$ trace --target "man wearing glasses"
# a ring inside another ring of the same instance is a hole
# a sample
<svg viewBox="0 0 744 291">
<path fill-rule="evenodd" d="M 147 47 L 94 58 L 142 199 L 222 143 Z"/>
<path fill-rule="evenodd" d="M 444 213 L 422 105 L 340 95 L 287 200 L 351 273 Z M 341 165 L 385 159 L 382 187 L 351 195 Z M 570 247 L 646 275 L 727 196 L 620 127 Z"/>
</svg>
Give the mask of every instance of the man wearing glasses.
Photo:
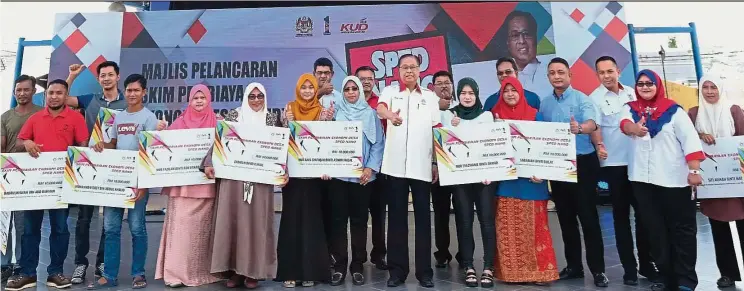
<svg viewBox="0 0 744 291">
<path fill-rule="evenodd" d="M 339 101 L 342 95 L 339 91 L 335 90 L 332 83 L 332 79 L 334 75 L 333 64 L 331 60 L 322 56 L 315 61 L 313 73 L 318 82 L 318 95 L 321 103 L 324 108 L 332 108 L 331 104 Z"/>
<path fill-rule="evenodd" d="M 503 57 L 498 59 L 496 63 L 497 71 L 497 75 L 499 82 L 503 81 L 507 77 L 513 77 L 518 78 L 518 67 L 515 59 Z M 539 96 L 533 92 L 528 90 L 524 90 L 525 97 L 528 105 L 538 110 L 539 110 L 541 100 Z M 498 100 L 501 92 L 497 92 L 487 98 L 484 103 L 484 110 L 489 111 L 494 107 Z"/>
<path fill-rule="evenodd" d="M 520 68 L 518 78 L 524 88 L 529 89 L 541 96 L 546 96 L 551 94 L 553 89 L 547 78 L 547 63 L 551 60 L 550 56 L 537 56 L 537 45 L 538 41 L 537 30 L 537 24 L 533 16 L 526 12 L 514 10 L 506 18 L 504 22 L 507 26 L 507 30 L 506 43 L 509 55 L 516 61 L 517 68 Z"/>
</svg>

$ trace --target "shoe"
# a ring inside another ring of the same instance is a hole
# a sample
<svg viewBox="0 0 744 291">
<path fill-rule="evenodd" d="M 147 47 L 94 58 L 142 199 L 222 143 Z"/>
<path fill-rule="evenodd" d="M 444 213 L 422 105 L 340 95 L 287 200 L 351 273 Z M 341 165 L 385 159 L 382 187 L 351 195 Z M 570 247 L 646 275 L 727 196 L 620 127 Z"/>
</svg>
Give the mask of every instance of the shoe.
<svg viewBox="0 0 744 291">
<path fill-rule="evenodd" d="M 69 278 L 68 278 L 61 274 L 54 274 L 56 275 L 48 276 L 46 284 L 47 286 L 59 289 L 69 288 L 72 284 Z"/>
<path fill-rule="evenodd" d="M 637 278 L 633 279 L 634 278 L 627 278 L 629 279 L 624 279 L 623 282 L 624 285 L 634 286 L 638 285 L 638 280 Z"/>
<path fill-rule="evenodd" d="M 608 279 L 604 273 L 597 273 L 593 274 L 595 287 L 596 286 L 599 287 L 608 287 L 609 280 Z"/>
<path fill-rule="evenodd" d="M 356 272 L 352 274 L 352 283 L 355 285 L 360 286 L 365 284 L 365 277 L 360 273 Z"/>
<path fill-rule="evenodd" d="M 382 270 L 388 270 L 388 266 L 385 260 L 386 259 L 374 259 L 376 260 L 371 260 L 371 263 L 374 264 L 377 269 Z"/>
<path fill-rule="evenodd" d="M 387 282 L 387 286 L 390 287 L 397 287 L 404 284 L 405 283 L 404 281 L 400 279 L 395 277 L 391 277 Z"/>
<path fill-rule="evenodd" d="M 78 264 L 73 272 L 73 273 L 71 281 L 72 284 L 80 284 L 84 283 L 86 275 L 87 267 L 89 266 L 81 264 L 79 266 Z"/>
<path fill-rule="evenodd" d="M 450 257 L 438 258 L 436 258 L 436 262 L 435 267 L 438 268 L 446 268 L 449 263 L 452 260 L 451 255 Z"/>
<path fill-rule="evenodd" d="M 103 276 L 104 267 L 104 263 L 101 263 L 96 266 L 94 273 L 95 279 L 98 279 Z"/>
<path fill-rule="evenodd" d="M 334 272 L 331 277 L 330 285 L 333 286 L 338 286 L 343 284 L 345 280 L 344 274 L 343 274 L 339 272 Z"/>
<path fill-rule="evenodd" d="M 37 276 L 31 276 L 17 275 L 19 276 L 14 276 L 8 279 L 5 290 L 12 291 L 22 290 L 27 288 L 36 287 L 37 283 Z"/>
<path fill-rule="evenodd" d="M 658 270 L 654 263 L 651 263 L 647 265 L 646 266 L 639 269 L 638 274 L 646 278 L 650 281 L 654 283 L 661 283 L 659 271 Z"/>
<path fill-rule="evenodd" d="M 426 278 L 419 280 L 419 284 L 421 287 L 428 288 L 432 288 L 434 287 L 434 283 L 432 279 L 430 278 Z"/>
<path fill-rule="evenodd" d="M 730 287 L 735 285 L 734 281 L 730 278 L 726 276 L 723 276 L 717 280 L 717 286 L 720 288 L 725 288 Z"/>
<path fill-rule="evenodd" d="M 566 266 L 559 274 L 559 280 L 574 279 L 579 278 L 583 278 L 584 274 L 582 269 L 574 269 L 567 267 Z"/>
<path fill-rule="evenodd" d="M 13 275 L 13 272 L 14 270 L 12 266 L 3 266 L 1 270 L 1 275 L 0 275 L 2 282 L 4 282 Z"/>
<path fill-rule="evenodd" d="M 650 287 L 651 290 L 654 291 L 665 291 L 666 288 L 664 283 L 653 283 Z"/>
</svg>

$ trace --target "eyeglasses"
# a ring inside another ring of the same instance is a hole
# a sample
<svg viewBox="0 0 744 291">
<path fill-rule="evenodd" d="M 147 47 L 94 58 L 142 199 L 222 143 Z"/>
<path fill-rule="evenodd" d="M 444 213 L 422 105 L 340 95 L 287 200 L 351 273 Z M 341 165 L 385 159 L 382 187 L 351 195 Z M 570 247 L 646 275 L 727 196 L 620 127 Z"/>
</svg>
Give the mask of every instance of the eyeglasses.
<svg viewBox="0 0 744 291">
<path fill-rule="evenodd" d="M 316 71 L 315 74 L 320 75 L 331 75 L 332 73 L 332 71 Z"/>
<path fill-rule="evenodd" d="M 522 37 L 526 40 L 531 40 L 535 37 L 532 34 L 526 31 L 514 31 L 509 33 L 509 38 L 511 41 L 515 41 L 519 40 L 520 37 Z"/>
<path fill-rule="evenodd" d="M 656 85 L 652 82 L 637 82 L 636 85 L 636 87 L 642 88 L 640 87 L 646 87 L 650 88 Z"/>
<path fill-rule="evenodd" d="M 418 68 L 420 67 L 418 66 L 408 66 L 404 67 L 400 67 L 400 70 L 403 71 L 413 71 Z"/>
<path fill-rule="evenodd" d="M 365 82 L 370 81 L 368 82 L 374 81 L 374 78 L 370 77 L 366 77 L 364 78 L 360 78 L 360 81 Z"/>
<path fill-rule="evenodd" d="M 503 71 L 499 71 L 497 72 L 497 76 L 505 76 L 512 75 L 514 72 L 514 70 L 508 69 Z"/>
<path fill-rule="evenodd" d="M 248 100 L 254 100 L 259 99 L 257 100 L 262 100 L 266 97 L 262 94 L 257 94 L 259 95 L 254 94 L 250 94 L 249 96 L 248 94 Z"/>
<path fill-rule="evenodd" d="M 353 92 L 351 91 L 355 92 L 358 91 L 358 87 L 347 87 L 346 89 L 345 87 L 343 91 L 346 92 Z"/>
<path fill-rule="evenodd" d="M 445 87 L 453 84 L 449 82 L 438 82 L 434 84 L 436 85 L 434 86 L 441 87 Z"/>
</svg>

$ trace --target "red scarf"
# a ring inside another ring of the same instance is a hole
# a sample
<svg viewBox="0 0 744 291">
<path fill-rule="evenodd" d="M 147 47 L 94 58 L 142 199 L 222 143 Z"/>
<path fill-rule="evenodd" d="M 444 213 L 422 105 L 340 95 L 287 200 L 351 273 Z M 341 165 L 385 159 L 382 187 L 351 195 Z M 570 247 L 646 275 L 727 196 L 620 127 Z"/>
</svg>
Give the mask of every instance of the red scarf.
<svg viewBox="0 0 744 291">
<path fill-rule="evenodd" d="M 639 93 L 637 85 L 635 89 L 637 100 L 628 103 L 632 110 L 636 112 L 640 116 L 646 115 L 646 108 L 656 109 L 652 111 L 650 118 L 656 120 L 671 107 L 677 104 L 671 99 L 667 98 L 661 78 L 655 72 L 646 69 L 639 72 L 636 82 L 640 76 L 645 75 L 655 84 L 657 89 L 654 97 L 650 100 L 643 99 Z"/>
<path fill-rule="evenodd" d="M 534 121 L 537 113 L 537 110 L 529 106 L 525 98 L 524 90 L 519 80 L 513 77 L 506 77 L 501 83 L 499 98 L 496 105 L 490 110 L 494 115 L 498 114 L 499 119 L 518 120 L 525 120 Z M 517 91 L 519 95 L 519 98 L 516 105 L 511 106 L 506 103 L 504 99 L 504 93 L 507 85 L 513 86 Z"/>
</svg>

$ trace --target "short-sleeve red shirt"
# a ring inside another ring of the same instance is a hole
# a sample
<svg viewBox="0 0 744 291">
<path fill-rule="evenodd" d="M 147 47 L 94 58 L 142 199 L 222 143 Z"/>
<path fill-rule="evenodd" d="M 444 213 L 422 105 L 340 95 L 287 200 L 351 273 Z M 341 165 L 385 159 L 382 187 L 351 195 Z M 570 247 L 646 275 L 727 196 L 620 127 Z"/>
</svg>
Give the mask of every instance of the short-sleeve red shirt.
<svg viewBox="0 0 744 291">
<path fill-rule="evenodd" d="M 75 146 L 87 142 L 89 136 L 86 124 L 83 116 L 66 106 L 57 116 L 52 116 L 47 107 L 31 116 L 26 122 L 19 133 L 17 138 L 21 140 L 31 140 L 38 144 L 42 152 L 50 152 L 67 151 L 67 146 Z"/>
</svg>

